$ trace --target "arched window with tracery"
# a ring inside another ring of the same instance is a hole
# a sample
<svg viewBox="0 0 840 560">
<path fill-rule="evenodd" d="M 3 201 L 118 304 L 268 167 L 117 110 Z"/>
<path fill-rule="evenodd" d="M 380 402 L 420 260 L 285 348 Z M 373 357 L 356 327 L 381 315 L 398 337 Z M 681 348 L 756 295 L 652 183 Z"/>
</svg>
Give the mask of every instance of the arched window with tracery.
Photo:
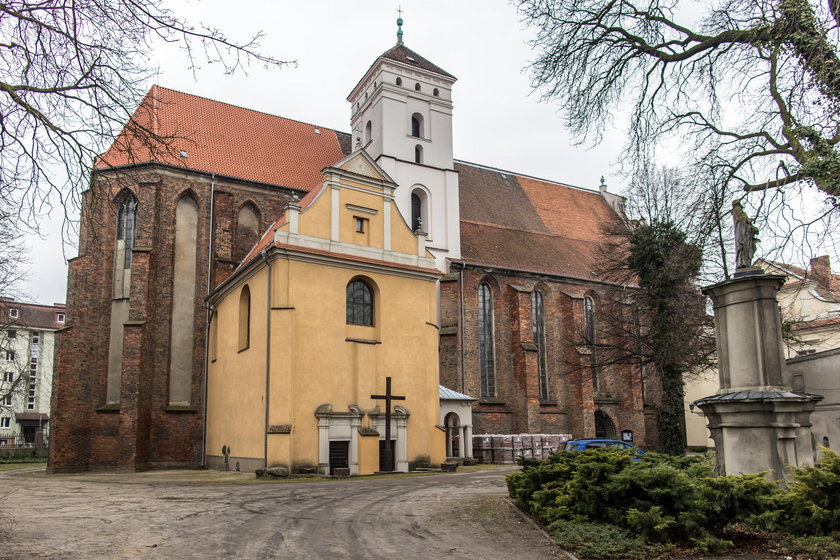
<svg viewBox="0 0 840 560">
<path fill-rule="evenodd" d="M 373 292 L 370 286 L 366 282 L 356 279 L 347 284 L 346 291 L 346 324 L 366 326 L 373 326 L 374 322 L 374 307 Z"/>
<path fill-rule="evenodd" d="M 127 195 L 120 205 L 118 213 L 117 230 L 117 240 L 123 253 L 120 260 L 123 268 L 128 269 L 131 265 L 131 250 L 133 249 L 135 241 L 136 215 L 137 201 L 133 196 Z"/>
<path fill-rule="evenodd" d="M 549 396 L 548 389 L 546 355 L 546 342 L 544 312 L 544 301 L 543 294 L 538 291 L 533 291 L 531 296 L 533 339 L 537 351 L 539 380 L 539 387 L 540 399 L 547 400 Z"/>
<path fill-rule="evenodd" d="M 597 335 L 595 322 L 594 301 L 589 295 L 584 298 L 584 329 L 586 342 L 589 352 L 590 368 L 590 372 L 593 382 L 593 386 L 596 392 L 600 390 L 600 381 L 598 373 L 597 348 L 596 339 Z"/>
<path fill-rule="evenodd" d="M 478 324 L 481 397 L 486 398 L 496 397 L 495 374 L 494 338 L 493 317 L 493 305 L 492 292 L 488 283 L 480 283 L 478 290 Z"/>
</svg>

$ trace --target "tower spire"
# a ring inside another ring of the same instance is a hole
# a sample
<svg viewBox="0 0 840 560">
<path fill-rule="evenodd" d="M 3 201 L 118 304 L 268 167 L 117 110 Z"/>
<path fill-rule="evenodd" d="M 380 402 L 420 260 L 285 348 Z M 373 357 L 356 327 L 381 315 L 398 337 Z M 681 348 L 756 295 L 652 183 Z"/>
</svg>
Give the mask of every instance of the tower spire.
<svg viewBox="0 0 840 560">
<path fill-rule="evenodd" d="M 398 7 L 398 16 L 397 23 L 398 27 L 397 36 L 397 45 L 402 47 L 403 43 L 403 33 L 402 29 L 403 21 L 402 16 L 401 18 L 402 11 L 401 7 Z"/>
</svg>

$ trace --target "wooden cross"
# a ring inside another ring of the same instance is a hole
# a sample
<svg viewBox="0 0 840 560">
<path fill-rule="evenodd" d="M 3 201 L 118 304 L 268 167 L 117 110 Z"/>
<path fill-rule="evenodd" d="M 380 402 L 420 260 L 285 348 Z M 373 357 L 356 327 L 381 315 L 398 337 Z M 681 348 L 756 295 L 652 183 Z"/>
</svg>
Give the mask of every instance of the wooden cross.
<svg viewBox="0 0 840 560">
<path fill-rule="evenodd" d="M 384 395 L 371 395 L 371 399 L 381 400 L 385 400 L 385 460 L 387 468 L 394 469 L 393 452 L 391 445 L 391 401 L 396 400 L 405 400 L 405 396 L 396 396 L 391 393 L 391 376 L 386 377 L 386 390 Z"/>
</svg>

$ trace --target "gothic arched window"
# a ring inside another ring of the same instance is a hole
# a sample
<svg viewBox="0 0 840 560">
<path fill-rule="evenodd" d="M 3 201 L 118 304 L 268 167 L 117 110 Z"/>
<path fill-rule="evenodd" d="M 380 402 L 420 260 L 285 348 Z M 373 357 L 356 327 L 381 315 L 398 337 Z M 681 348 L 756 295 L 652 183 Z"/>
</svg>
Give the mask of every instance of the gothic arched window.
<svg viewBox="0 0 840 560">
<path fill-rule="evenodd" d="M 353 280 L 346 286 L 346 320 L 347 324 L 366 326 L 373 326 L 373 313 L 374 309 L 373 292 L 369 285 L 361 280 Z"/>
<path fill-rule="evenodd" d="M 546 360 L 546 342 L 544 312 L 544 301 L 542 293 L 538 291 L 533 291 L 531 296 L 533 339 L 537 351 L 539 378 L 539 398 L 546 401 L 548 397 L 547 367 Z"/>
<path fill-rule="evenodd" d="M 121 262 L 123 268 L 127 269 L 131 267 L 131 250 L 133 249 L 135 240 L 136 216 L 137 200 L 132 196 L 127 196 L 120 205 L 118 213 L 117 232 L 118 250 L 122 249 L 122 257 Z"/>
<path fill-rule="evenodd" d="M 590 361 L 590 370 L 594 388 L 596 391 L 600 390 L 600 382 L 598 374 L 598 367 L 596 347 L 596 331 L 594 311 L 594 303 L 592 297 L 586 296 L 584 299 L 584 328 L 587 346 L 589 351 Z"/>
<path fill-rule="evenodd" d="M 495 376 L 494 342 L 493 335 L 493 305 L 491 288 L 485 283 L 480 283 L 478 290 L 478 322 L 479 344 L 479 354 L 481 397 L 496 397 Z"/>
</svg>

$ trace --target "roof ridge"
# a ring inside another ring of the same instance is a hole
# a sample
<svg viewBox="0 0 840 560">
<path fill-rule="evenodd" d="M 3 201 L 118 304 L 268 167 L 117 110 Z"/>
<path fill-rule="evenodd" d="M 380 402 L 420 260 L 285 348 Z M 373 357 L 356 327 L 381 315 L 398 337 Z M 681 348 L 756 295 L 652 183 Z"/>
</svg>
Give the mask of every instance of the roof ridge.
<svg viewBox="0 0 840 560">
<path fill-rule="evenodd" d="M 321 129 L 339 133 L 350 134 L 339 130 L 309 122 L 287 117 L 280 115 L 227 102 L 214 99 L 204 96 L 178 90 L 155 84 L 151 87 L 156 87 L 171 92 L 196 98 L 215 103 L 226 105 L 230 107 L 281 119 Z"/>
<path fill-rule="evenodd" d="M 498 172 L 504 174 L 508 174 L 512 176 L 525 178 L 574 189 L 593 194 L 600 195 L 599 191 L 592 189 L 558 181 L 539 177 L 518 172 L 512 171 L 464 160 L 454 159 L 453 162 L 485 170 Z"/>
</svg>

